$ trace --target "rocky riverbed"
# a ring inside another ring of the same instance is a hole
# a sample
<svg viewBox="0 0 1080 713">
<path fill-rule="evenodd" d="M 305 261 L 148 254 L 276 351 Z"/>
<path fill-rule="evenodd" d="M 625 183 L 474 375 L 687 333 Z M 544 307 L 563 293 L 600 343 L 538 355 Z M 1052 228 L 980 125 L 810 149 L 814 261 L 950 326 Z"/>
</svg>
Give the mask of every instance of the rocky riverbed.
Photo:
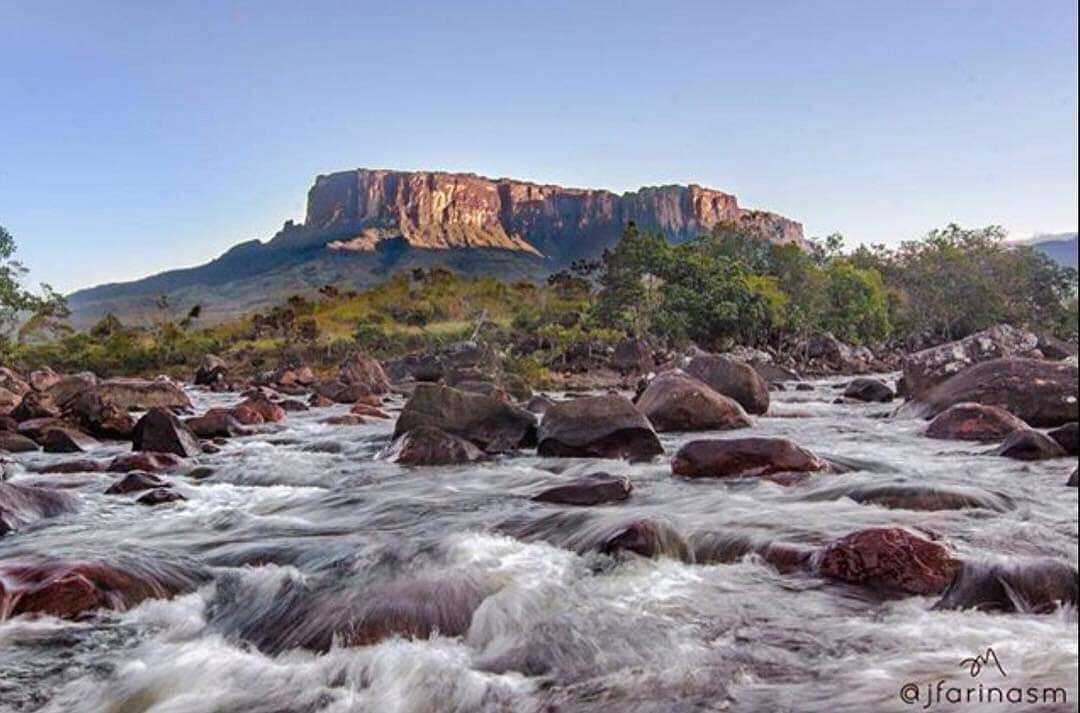
<svg viewBox="0 0 1080 713">
<path fill-rule="evenodd" d="M 380 406 L 391 418 L 345 419 L 349 406 L 337 405 L 291 413 L 151 477 L 181 499 L 139 503 L 146 489 L 117 493 L 126 475 L 99 469 L 130 450 L 130 444 L 105 441 L 78 455 L 28 452 L 9 458 L 7 485 L 50 488 L 71 505 L 31 519 L 0 539 L 0 584 L 8 590 L 0 628 L 0 709 L 14 711 L 274 711 L 511 711 L 908 710 L 897 695 L 904 684 L 969 679 L 959 662 L 993 648 L 1013 686 L 1063 687 L 1075 701 L 1077 669 L 1077 490 L 1066 485 L 1076 458 L 1021 461 L 994 455 L 993 444 L 928 439 L 923 419 L 892 418 L 893 404 L 836 401 L 844 382 L 833 378 L 773 392 L 769 411 L 739 431 L 658 434 L 664 454 L 633 461 L 539 456 L 535 449 L 516 449 L 463 464 L 413 467 L 394 462 L 387 448 L 405 398 L 393 395 Z M 692 440 L 787 438 L 830 467 L 797 477 L 675 477 L 671 457 Z M 610 475 L 601 501 L 584 507 L 535 496 L 599 471 Z M 985 573 L 1036 567 L 1041 579 L 1010 598 L 988 586 Z M 240 395 L 188 389 L 194 412 L 233 407 Z M 952 606 L 937 606 L 955 568 L 962 568 L 978 594 L 951 587 Z M 874 554 L 891 553 L 894 571 L 875 567 Z M 53 582 L 33 599 L 31 582 Z M 874 542 L 843 539 L 861 531 Z"/>
</svg>

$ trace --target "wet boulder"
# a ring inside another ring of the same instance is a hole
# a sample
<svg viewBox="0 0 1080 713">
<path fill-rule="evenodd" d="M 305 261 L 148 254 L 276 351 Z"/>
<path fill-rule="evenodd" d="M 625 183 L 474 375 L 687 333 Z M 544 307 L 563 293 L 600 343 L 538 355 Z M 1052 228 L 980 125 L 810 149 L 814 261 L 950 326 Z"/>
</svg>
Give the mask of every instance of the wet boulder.
<svg viewBox="0 0 1080 713">
<path fill-rule="evenodd" d="M 703 354 L 693 358 L 686 367 L 687 373 L 703 382 L 716 392 L 733 399 L 741 405 L 748 413 L 757 415 L 764 414 L 768 410 L 770 403 L 768 384 L 750 365 L 720 356 L 708 354 Z"/>
<path fill-rule="evenodd" d="M 970 609 L 1010 613 L 1017 612 L 1042 614 L 1049 613 L 1064 605 L 1076 607 L 1078 598 L 1078 573 L 1076 568 L 1064 562 L 1048 558 L 998 563 L 966 562 L 934 609 Z"/>
<path fill-rule="evenodd" d="M 202 358 L 193 379 L 194 385 L 205 386 L 211 386 L 226 379 L 228 371 L 228 365 L 224 360 L 213 354 L 206 354 Z"/>
<path fill-rule="evenodd" d="M 1017 358 L 1006 358 L 984 362 L 970 367 L 935 387 L 923 397 L 910 402 L 901 410 L 901 414 L 933 418 L 955 404 L 972 402 L 1004 409 L 1035 428 L 1054 428 L 1080 419 L 1077 396 L 1078 386 L 1078 370 L 1076 364 Z"/>
<path fill-rule="evenodd" d="M 659 439 L 648 421 L 629 400 L 620 395 L 609 394 L 579 398 L 552 406 L 544 414 L 538 431 L 538 454 L 542 456 L 646 459 L 664 452 Z"/>
<path fill-rule="evenodd" d="M 890 387 L 879 379 L 865 377 L 855 379 L 847 385 L 843 394 L 846 398 L 864 402 L 879 403 L 886 403 L 892 401 L 896 395 Z"/>
<path fill-rule="evenodd" d="M 342 363 L 339 370 L 339 380 L 346 385 L 360 388 L 365 393 L 378 396 L 389 393 L 391 386 L 386 374 L 377 360 L 359 353 L 355 353 L 348 356 Z"/>
<path fill-rule="evenodd" d="M 55 419 L 61 417 L 61 411 L 53 399 L 47 394 L 30 390 L 22 398 L 19 404 L 10 412 L 10 416 L 19 422 L 41 419 L 51 418 Z"/>
<path fill-rule="evenodd" d="M 160 453 L 171 453 L 184 458 L 194 457 L 202 452 L 196 437 L 191 431 L 177 416 L 167 409 L 155 407 L 150 410 L 136 423 L 133 439 L 133 450 Z"/>
<path fill-rule="evenodd" d="M 995 455 L 1021 460 L 1032 461 L 1065 457 L 1067 455 L 1064 449 L 1054 440 L 1048 436 L 1033 429 L 1020 429 L 1010 434 L 995 451 Z"/>
<path fill-rule="evenodd" d="M 1037 349 L 1039 341 L 1035 334 L 1004 324 L 976 333 L 960 340 L 932 347 L 903 357 L 902 367 L 906 387 L 910 395 L 917 399 L 925 396 L 936 386 L 974 365 L 1004 357 L 1027 356 Z"/>
<path fill-rule="evenodd" d="M 124 611 L 148 599 L 163 599 L 194 590 L 208 579 L 206 571 L 194 565 L 174 564 L 157 560 L 151 563 L 119 558 L 116 563 L 97 560 L 75 560 L 41 557 L 26 557 L 0 561 L 0 578 L 4 583 L 3 603 L 0 607 L 0 616 L 48 615 L 66 619 L 76 619 L 99 609 Z"/>
<path fill-rule="evenodd" d="M 159 487 L 148 491 L 136 498 L 136 503 L 147 506 L 155 506 L 188 500 L 187 498 L 177 491 L 170 487 Z"/>
<path fill-rule="evenodd" d="M 939 594 L 947 589 L 960 569 L 961 563 L 947 546 L 901 527 L 876 527 L 852 533 L 829 544 L 815 555 L 815 565 L 821 575 L 847 583 L 862 585 L 887 593 L 903 593 L 919 595 Z"/>
<path fill-rule="evenodd" d="M 88 389 L 80 392 L 62 404 L 64 417 L 95 437 L 119 440 L 130 440 L 133 436 L 135 421 L 126 410 L 104 400 L 96 389 Z"/>
<path fill-rule="evenodd" d="M 516 516 L 498 527 L 502 532 L 526 542 L 540 541 L 581 554 L 596 552 L 607 554 L 630 552 L 647 558 L 666 557 L 690 562 L 690 552 L 688 543 L 681 533 L 667 520 L 661 518 L 600 515 L 587 509 L 557 511 L 540 517 Z"/>
<path fill-rule="evenodd" d="M 386 420 L 390 420 L 390 415 L 383 411 L 377 407 L 362 403 L 358 403 L 351 406 L 349 413 L 355 415 Z"/>
<path fill-rule="evenodd" d="M 308 405 L 312 408 L 326 408 L 335 404 L 333 400 L 319 393 L 313 393 L 308 401 Z"/>
<path fill-rule="evenodd" d="M 42 444 L 44 451 L 52 453 L 70 453 L 83 452 L 94 449 L 100 445 L 95 439 L 72 428 L 50 428 L 45 432 Z"/>
<path fill-rule="evenodd" d="M 13 453 L 22 453 L 35 451 L 39 450 L 39 445 L 33 440 L 16 432 L 6 431 L 0 431 L 0 452 Z"/>
<path fill-rule="evenodd" d="M 1052 360 L 1063 360 L 1078 355 L 1078 346 L 1075 341 L 1069 341 L 1061 339 L 1049 333 L 1041 333 L 1038 337 L 1038 350 L 1042 353 L 1045 358 Z"/>
<path fill-rule="evenodd" d="M 419 466 L 446 465 L 479 461 L 485 456 L 484 452 L 467 440 L 432 426 L 419 426 L 405 433 L 395 440 L 388 452 L 389 459 L 403 465 Z"/>
<path fill-rule="evenodd" d="M 252 418 L 247 413 L 252 411 L 258 414 L 261 419 L 260 423 L 275 423 L 283 421 L 287 418 L 287 413 L 281 406 L 268 398 L 256 396 L 248 398 L 233 407 L 233 415 L 244 424 Z M 237 414 L 244 414 L 244 418 L 240 418 Z"/>
<path fill-rule="evenodd" d="M 105 463 L 92 459 L 83 458 L 83 459 L 68 460 L 49 464 L 33 469 L 33 472 L 40 474 L 61 474 L 90 473 L 101 472 L 105 470 Z"/>
<path fill-rule="evenodd" d="M 666 372 L 655 378 L 648 386 L 639 398 L 636 405 L 658 432 L 681 431 L 726 430 L 748 427 L 752 425 L 749 417 L 737 401 L 720 394 L 698 380 L 678 372 Z"/>
<path fill-rule="evenodd" d="M 749 438 L 695 440 L 684 445 L 676 454 L 672 462 L 672 471 L 674 475 L 693 478 L 768 477 L 780 474 L 828 472 L 831 468 L 829 463 L 787 439 L 753 437 Z"/>
<path fill-rule="evenodd" d="M 469 393 L 446 386 L 423 383 L 418 385 L 402 411 L 395 425 L 394 439 L 422 426 L 431 426 L 469 441 L 488 453 L 503 452 L 535 444 L 536 432 L 535 418 L 532 414 L 502 400 L 480 394 Z"/>
<path fill-rule="evenodd" d="M 137 471 L 129 473 L 113 484 L 104 493 L 108 495 L 121 495 L 167 487 L 169 483 L 165 479 L 151 473 Z"/>
<path fill-rule="evenodd" d="M 961 403 L 950 407 L 939 414 L 931 421 L 925 435 L 930 438 L 945 440 L 959 440 L 985 442 L 1001 441 L 1014 431 L 1029 428 L 1026 423 L 1002 408 L 974 403 Z"/>
<path fill-rule="evenodd" d="M 632 492 L 632 484 L 627 476 L 619 476 L 606 473 L 593 473 L 556 486 L 545 489 L 533 496 L 532 501 L 567 505 L 590 506 L 626 500 Z"/>
<path fill-rule="evenodd" d="M 146 411 L 154 408 L 169 409 L 175 411 L 183 411 L 191 408 L 191 402 L 183 390 L 172 381 L 162 378 L 152 380 L 124 378 L 116 378 L 102 381 L 98 385 L 98 391 L 102 399 L 125 411 Z"/>
<path fill-rule="evenodd" d="M 98 382 L 97 376 L 90 372 L 84 372 L 78 374 L 66 375 L 48 387 L 45 392 L 59 405 L 63 406 L 82 392 L 96 389 Z"/>
<path fill-rule="evenodd" d="M 250 426 L 263 424 L 265 421 L 260 411 L 250 404 L 245 401 L 238 404 L 228 409 L 229 414 L 243 426 Z"/>
<path fill-rule="evenodd" d="M 1051 431 L 1047 434 L 1060 445 L 1068 455 L 1080 455 L 1080 423 L 1074 422 Z"/>
<path fill-rule="evenodd" d="M 844 486 L 815 493 L 807 498 L 813 500 L 837 499 L 845 497 L 861 504 L 872 505 L 885 508 L 920 511 L 932 511 L 974 509 L 984 509 L 1003 513 L 1012 507 L 1011 501 L 1005 496 L 979 489 L 960 486 L 935 486 L 923 484 L 893 483 Z"/>
<path fill-rule="evenodd" d="M 796 355 L 808 369 L 817 372 L 826 371 L 846 374 L 865 373 L 873 367 L 874 358 L 872 353 L 864 347 L 855 347 L 840 340 L 830 333 L 827 332 L 804 339 L 797 344 L 794 351 Z"/>
<path fill-rule="evenodd" d="M 9 483 L 0 479 L 0 537 L 39 520 L 75 511 L 77 504 L 75 498 L 68 494 L 57 490 Z M 0 606 L 0 615 L 4 607 Z"/>
<path fill-rule="evenodd" d="M 183 465 L 182 457 L 170 452 L 148 452 L 144 451 L 121 454 L 115 457 L 106 468 L 106 472 L 123 473 L 135 471 L 143 471 L 155 473 L 164 472 L 175 470 Z"/>
<path fill-rule="evenodd" d="M 226 438 L 249 435 L 250 431 L 236 418 L 230 410 L 222 408 L 211 408 L 204 415 L 187 419 L 184 423 L 196 436 L 203 439 Z"/>
</svg>

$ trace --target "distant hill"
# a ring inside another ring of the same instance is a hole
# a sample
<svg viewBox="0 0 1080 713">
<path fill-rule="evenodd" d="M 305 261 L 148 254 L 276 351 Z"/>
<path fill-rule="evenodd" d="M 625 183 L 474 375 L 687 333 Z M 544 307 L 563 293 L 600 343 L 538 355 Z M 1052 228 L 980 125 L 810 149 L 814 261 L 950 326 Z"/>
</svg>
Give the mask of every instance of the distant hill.
<svg viewBox="0 0 1080 713">
<path fill-rule="evenodd" d="M 1043 235 L 1035 237 L 1026 243 L 1043 252 L 1052 259 L 1062 265 L 1078 269 L 1078 233 L 1072 232 L 1053 235 Z"/>
<path fill-rule="evenodd" d="M 206 265 L 166 272 L 132 282 L 101 285 L 68 296 L 75 326 L 85 327 L 110 312 L 127 321 L 146 321 L 154 314 L 154 298 L 165 293 L 177 314 L 202 304 L 204 318 L 211 321 L 237 316 L 278 302 L 286 295 L 309 292 L 329 284 L 349 288 L 367 288 L 404 269 L 442 265 L 464 274 L 489 274 L 508 280 L 541 279 L 578 259 L 596 257 L 617 241 L 627 223 L 633 221 L 644 230 L 661 232 L 675 243 L 699 236 L 718 223 L 728 221 L 746 224 L 773 243 L 803 243 L 802 225 L 775 214 L 743 209 L 732 195 L 695 185 L 650 187 L 620 195 L 606 190 L 577 189 L 466 174 L 358 169 L 318 177 L 309 192 L 304 224 L 287 223 L 271 240 L 243 242 Z"/>
</svg>

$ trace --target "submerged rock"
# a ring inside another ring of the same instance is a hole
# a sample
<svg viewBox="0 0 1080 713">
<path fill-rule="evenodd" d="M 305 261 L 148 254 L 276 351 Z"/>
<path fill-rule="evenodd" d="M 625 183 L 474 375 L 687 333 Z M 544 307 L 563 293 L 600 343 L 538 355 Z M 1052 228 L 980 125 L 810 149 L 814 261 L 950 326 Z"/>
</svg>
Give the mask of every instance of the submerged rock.
<svg viewBox="0 0 1080 713">
<path fill-rule="evenodd" d="M 542 456 L 646 459 L 664 452 L 659 439 L 650 424 L 627 398 L 615 394 L 579 398 L 554 405 L 545 412 L 538 433 L 538 454 Z"/>
<path fill-rule="evenodd" d="M 549 503 L 586 506 L 625 500 L 630 496 L 633 488 L 628 477 L 610 475 L 606 473 L 595 473 L 544 490 L 532 497 L 533 501 Z"/>
<path fill-rule="evenodd" d="M 688 373 L 706 384 L 714 391 L 735 400 L 749 413 L 758 415 L 766 413 L 770 404 L 770 397 L 767 383 L 752 366 L 717 355 L 703 354 L 692 359 L 686 367 Z"/>
<path fill-rule="evenodd" d="M 995 564 L 965 563 L 959 574 L 937 604 L 935 609 L 972 609 L 1001 612 L 1050 613 L 1062 605 L 1076 606 L 1078 597 L 1078 573 L 1075 567 L 1049 557 L 1030 560 Z"/>
<path fill-rule="evenodd" d="M 886 508 L 925 511 L 955 510 L 979 508 L 1002 512 L 1011 509 L 1012 503 L 1003 496 L 982 490 L 957 486 L 936 486 L 920 484 L 898 484 L 848 486 L 815 493 L 807 498 L 813 500 L 848 498 L 862 504 L 875 505 Z"/>
<path fill-rule="evenodd" d="M 0 478 L 0 537 L 6 534 L 39 520 L 75 511 L 77 504 L 76 500 L 69 494 L 51 489 L 28 486 L 5 482 Z M 0 607 L 0 616 L 4 608 Z"/>
<path fill-rule="evenodd" d="M 691 478 L 760 477 L 786 473 L 809 473 L 830 471 L 830 464 L 785 438 L 747 438 L 694 440 L 684 445 L 676 454 L 672 462 L 672 474 Z"/>
<path fill-rule="evenodd" d="M 128 494 L 158 488 L 163 488 L 168 486 L 168 481 L 158 476 L 151 473 L 137 472 L 133 472 L 128 474 L 118 481 L 112 484 L 105 492 L 105 494 L 112 495 Z"/>
<path fill-rule="evenodd" d="M 182 458 L 174 453 L 152 452 L 135 452 L 119 455 L 110 462 L 106 469 L 109 472 L 130 472 L 134 471 L 165 472 L 179 468 L 183 463 Z"/>
<path fill-rule="evenodd" d="M 726 430 L 748 427 L 752 425 L 749 417 L 741 406 L 734 400 L 718 393 L 700 381 L 679 372 L 666 372 L 653 379 L 635 404 L 658 432 L 681 431 Z"/>
<path fill-rule="evenodd" d="M 995 455 L 1021 460 L 1032 461 L 1066 457 L 1066 452 L 1056 441 L 1040 432 L 1032 429 L 1020 429 L 1010 434 L 996 450 Z"/>
<path fill-rule="evenodd" d="M 948 547 L 900 527 L 878 527 L 855 532 L 829 544 L 815 556 L 815 564 L 822 575 L 848 583 L 867 586 L 887 593 L 900 592 L 919 595 L 937 594 L 949 587 L 961 565 Z"/>
<path fill-rule="evenodd" d="M 925 435 L 931 438 L 945 440 L 958 440 L 987 442 L 1000 441 L 1016 430 L 1029 428 L 1026 423 L 1002 408 L 974 403 L 961 403 L 950 407 L 936 416 L 930 424 Z"/>
<path fill-rule="evenodd" d="M 147 492 L 136 499 L 137 503 L 142 505 L 153 506 L 188 500 L 180 493 L 170 487 L 158 487 Z"/>
</svg>

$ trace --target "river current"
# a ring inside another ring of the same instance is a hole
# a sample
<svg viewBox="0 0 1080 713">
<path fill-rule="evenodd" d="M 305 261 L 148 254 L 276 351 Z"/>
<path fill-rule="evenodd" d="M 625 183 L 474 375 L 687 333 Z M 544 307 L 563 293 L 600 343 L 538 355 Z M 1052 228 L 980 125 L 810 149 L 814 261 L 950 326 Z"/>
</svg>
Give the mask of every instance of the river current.
<svg viewBox="0 0 1080 713">
<path fill-rule="evenodd" d="M 592 531 L 628 517 L 663 520 L 686 538 L 705 532 L 815 546 L 868 526 L 900 525 L 935 533 L 970 561 L 1048 556 L 1077 565 L 1077 490 L 1063 486 L 1076 464 L 1073 459 L 1026 463 L 988 455 L 989 446 L 924 438 L 925 421 L 891 418 L 893 405 L 834 404 L 836 381 L 821 380 L 809 391 L 776 391 L 770 413 L 735 434 L 663 434 L 665 454 L 648 463 L 544 458 L 524 452 L 469 466 L 405 468 L 378 458 L 392 433 L 392 422 L 372 420 L 358 427 L 321 424 L 345 406 L 298 413 L 199 458 L 200 478 L 174 477 L 185 502 L 149 508 L 103 492 L 116 476 L 100 473 L 33 475 L 27 469 L 64 459 L 50 454 L 21 455 L 11 482 L 63 486 L 79 498 L 79 511 L 37 523 L 0 539 L 0 559 L 38 554 L 75 558 L 127 558 L 150 568 L 185 563 L 208 571 L 208 581 L 192 593 L 74 622 L 22 617 L 0 623 L 0 711 L 58 713 L 427 713 L 489 711 L 616 711 L 660 713 L 691 711 L 1075 710 L 1077 695 L 1077 613 L 1072 607 L 1041 615 L 932 610 L 935 597 L 887 599 L 804 572 L 781 572 L 755 556 L 709 565 L 674 556 L 607 555 L 574 547 Z M 852 469 L 787 485 L 768 481 L 685 480 L 671 476 L 670 457 L 686 441 L 712 435 L 780 435 Z M 376 598 L 421 597 L 432 608 L 479 602 L 459 634 L 350 643 L 330 636 L 321 625 L 350 605 Z M 966 704 L 903 702 L 900 689 L 911 682 L 922 688 L 943 679 L 961 686 L 1064 687 L 1068 705 Z M 987 506 L 932 512 L 885 508 L 846 497 L 860 487 L 884 484 L 928 485 L 972 492 Z M 626 502 L 583 508 L 532 502 L 537 490 L 598 469 L 631 477 L 634 491 Z M 960 662 L 992 648 L 1002 666 L 973 680 Z M 240 398 L 192 391 L 198 411 Z M 87 455 L 101 459 L 120 452 L 124 445 L 111 445 Z M 512 524 L 522 522 L 541 523 L 525 537 Z"/>
</svg>

